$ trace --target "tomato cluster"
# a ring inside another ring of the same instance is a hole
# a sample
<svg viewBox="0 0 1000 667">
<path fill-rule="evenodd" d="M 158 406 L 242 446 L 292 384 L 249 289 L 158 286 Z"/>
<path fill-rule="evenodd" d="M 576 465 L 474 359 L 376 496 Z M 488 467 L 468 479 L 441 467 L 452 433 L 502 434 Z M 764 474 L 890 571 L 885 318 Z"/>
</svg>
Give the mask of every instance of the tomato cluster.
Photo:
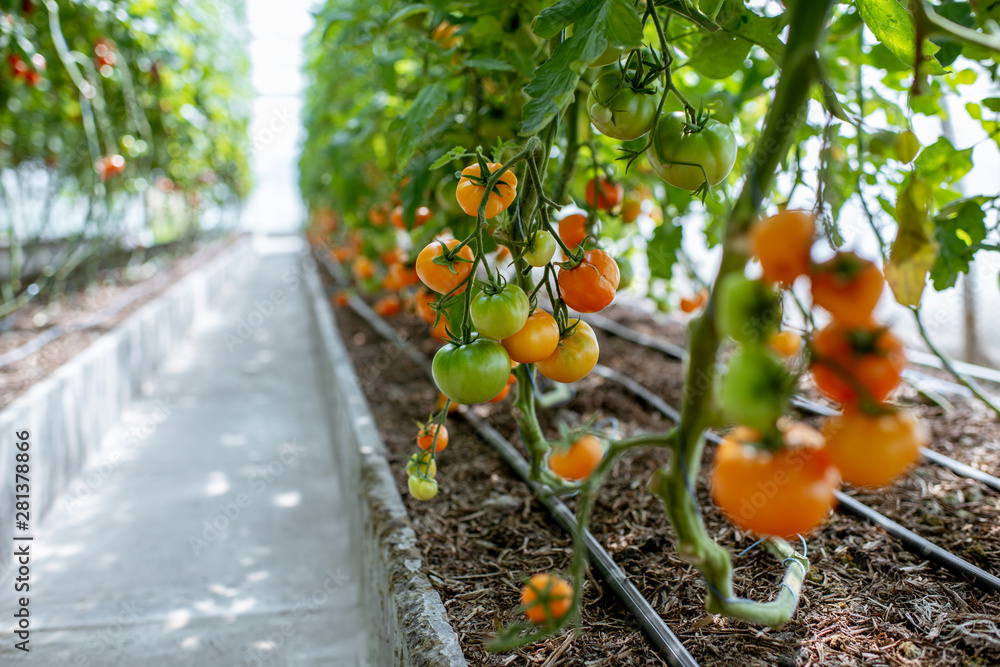
<svg viewBox="0 0 1000 667">
<path fill-rule="evenodd" d="M 718 397 L 724 414 L 738 425 L 717 449 L 713 470 L 713 498 L 735 524 L 748 531 L 785 537 L 806 532 L 820 523 L 834 504 L 834 491 L 841 481 L 864 486 L 882 486 L 894 480 L 916 462 L 927 435 L 917 418 L 886 402 L 898 384 L 905 362 L 901 343 L 887 328 L 874 321 L 873 314 L 885 282 L 875 264 L 846 251 L 822 263 L 813 262 L 811 253 L 815 230 L 815 217 L 804 211 L 784 211 L 758 223 L 750 233 L 750 247 L 761 266 L 763 277 L 755 281 L 738 274 L 727 275 L 718 285 L 717 325 L 720 331 L 740 343 L 719 386 Z M 783 417 L 796 382 L 795 361 L 802 346 L 802 336 L 791 330 L 779 330 L 781 301 L 775 287 L 790 288 L 800 276 L 809 278 L 814 304 L 829 312 L 832 322 L 811 336 L 807 347 L 809 368 L 818 390 L 844 406 L 841 414 L 826 421 L 821 433 Z"/>
</svg>

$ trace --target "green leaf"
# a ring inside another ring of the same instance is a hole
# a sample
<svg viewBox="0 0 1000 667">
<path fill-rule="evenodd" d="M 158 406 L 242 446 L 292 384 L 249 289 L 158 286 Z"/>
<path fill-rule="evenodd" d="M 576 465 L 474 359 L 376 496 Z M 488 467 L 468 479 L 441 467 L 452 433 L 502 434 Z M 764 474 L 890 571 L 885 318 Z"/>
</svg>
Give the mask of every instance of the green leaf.
<svg viewBox="0 0 1000 667">
<path fill-rule="evenodd" d="M 465 60 L 464 64 L 468 67 L 479 70 L 498 71 L 515 71 L 515 67 L 508 62 L 499 59 L 483 57 L 481 58 L 472 58 Z"/>
<path fill-rule="evenodd" d="M 426 4 L 410 4 L 400 9 L 390 18 L 389 23 L 391 25 L 416 15 L 423 13 L 428 13 L 432 11 L 432 8 Z"/>
<path fill-rule="evenodd" d="M 726 30 L 739 35 L 742 39 L 762 47 L 769 56 L 776 62 L 780 63 L 784 52 L 784 45 L 778 37 L 787 22 L 785 14 L 774 17 L 762 17 L 744 7 L 743 2 L 735 3 L 740 8 L 726 20 L 724 25 Z"/>
<path fill-rule="evenodd" d="M 935 143 L 923 149 L 916 161 L 922 176 L 939 187 L 944 184 L 955 183 L 967 174 L 972 169 L 972 147 L 962 150 L 956 150 L 945 137 L 940 137 Z"/>
<path fill-rule="evenodd" d="M 982 105 L 988 109 L 994 112 L 1000 112 L 1000 97 L 991 97 L 982 99 Z"/>
<path fill-rule="evenodd" d="M 742 67 L 751 47 L 751 43 L 729 33 L 721 31 L 715 33 L 705 34 L 698 39 L 688 64 L 699 73 L 709 78 L 718 80 L 727 78 Z"/>
<path fill-rule="evenodd" d="M 656 228 L 652 237 L 647 245 L 647 255 L 651 278 L 671 279 L 673 275 L 673 270 L 678 261 L 678 253 L 681 247 L 683 236 L 683 228 L 679 225 L 674 225 L 666 222 Z"/>
<path fill-rule="evenodd" d="M 438 169 L 460 157 L 465 153 L 465 148 L 460 145 L 456 145 L 450 150 L 435 161 L 430 165 L 429 169 L 432 170 Z"/>
<path fill-rule="evenodd" d="M 565 0 L 552 7 L 574 7 L 573 15 L 583 14 L 575 23 L 573 35 L 557 47 L 550 57 L 535 71 L 534 76 L 525 88 L 525 92 L 533 98 L 524 107 L 520 134 L 525 135 L 534 134 L 545 126 L 573 100 L 579 80 L 589 63 L 602 54 L 609 44 L 632 48 L 641 46 L 642 28 L 639 13 L 628 0 Z M 555 25 L 543 22 L 543 26 Z"/>
<path fill-rule="evenodd" d="M 539 13 L 532 25 L 533 31 L 540 37 L 549 39 L 555 36 L 562 30 L 582 17 L 589 11 L 588 5 L 592 4 L 590 0 L 561 0 Z"/>
<path fill-rule="evenodd" d="M 885 276 L 898 302 L 903 305 L 919 306 L 927 274 L 935 264 L 937 252 L 937 242 L 934 236 L 934 225 L 930 218 L 930 212 L 933 206 L 933 194 L 927 182 L 918 178 L 913 178 L 900 189 L 896 207 L 898 227 L 897 236 L 892 246 L 889 261 L 885 268 Z"/>
<path fill-rule="evenodd" d="M 913 66 L 916 57 L 915 28 L 911 14 L 896 0 L 855 0 L 856 5 L 865 23 L 876 37 L 881 41 L 895 57 L 908 66 Z M 946 72 L 940 63 L 931 57 L 939 51 L 939 47 L 928 40 L 924 42 L 923 54 L 925 71 L 932 75 L 939 75 Z"/>
<path fill-rule="evenodd" d="M 424 135 L 429 121 L 446 99 L 448 90 L 446 84 L 442 81 L 438 81 L 421 89 L 406 115 L 404 128 L 397 149 L 397 161 L 402 165 L 407 165 L 412 157 Z"/>
<path fill-rule="evenodd" d="M 972 198 L 954 202 L 934 218 L 935 225 L 934 232 L 935 238 L 939 245 L 939 252 L 931 273 L 934 289 L 939 291 L 954 286 L 959 273 L 968 273 L 970 263 L 977 250 L 977 244 L 981 243 L 986 237 L 985 213 L 982 207 L 984 198 Z"/>
</svg>

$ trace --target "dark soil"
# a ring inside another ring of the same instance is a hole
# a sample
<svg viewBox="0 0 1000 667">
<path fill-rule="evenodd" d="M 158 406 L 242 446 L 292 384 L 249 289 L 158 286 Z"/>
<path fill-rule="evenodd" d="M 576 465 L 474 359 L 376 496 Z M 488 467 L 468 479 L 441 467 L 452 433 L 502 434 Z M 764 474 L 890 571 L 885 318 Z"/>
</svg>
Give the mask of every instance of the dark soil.
<svg viewBox="0 0 1000 667">
<path fill-rule="evenodd" d="M 704 665 L 1000 665 L 1000 600 L 910 554 L 883 531 L 839 512 L 807 541 L 812 566 L 797 616 L 781 630 L 761 629 L 704 612 L 705 587 L 697 571 L 674 554 L 672 534 L 659 500 L 645 489 L 651 472 L 667 459 L 662 451 L 648 451 L 622 457 L 608 478 L 593 516 L 592 530 L 694 656 Z M 470 665 L 649 665 L 662 664 L 628 614 L 599 582 L 591 579 L 586 589 L 581 633 L 565 633 L 508 655 L 491 655 L 482 647 L 499 626 L 517 620 L 518 592 L 523 576 L 569 567 L 569 540 L 516 477 L 459 417 L 450 419 L 451 445 L 439 456 L 440 495 L 431 502 L 415 502 L 406 492 L 405 460 L 414 450 L 415 420 L 427 418 L 438 393 L 420 369 L 396 351 L 393 363 L 381 373 L 365 373 L 395 351 L 346 307 L 336 315 L 384 438 L 427 563 L 428 574 L 440 592 Z M 992 572 L 1000 572 L 1000 493 L 929 464 L 918 468 L 889 489 L 851 494 L 938 544 Z M 899 400 L 912 403 L 932 429 L 935 449 L 994 474 L 1000 474 L 997 419 L 976 404 L 953 396 L 954 413 L 918 400 L 916 392 L 904 388 Z M 670 422 L 626 394 L 620 387 L 592 376 L 577 384 L 578 395 L 567 407 L 539 414 L 545 430 L 555 436 L 558 420 L 576 421 L 596 413 L 618 418 L 622 435 L 668 428 Z M 601 362 L 627 374 L 676 406 L 680 398 L 681 364 L 658 353 L 600 333 Z M 734 560 L 737 593 L 753 599 L 770 600 L 781 580 L 781 566 L 759 548 Z M 710 503 L 703 477 L 698 488 L 709 532 L 735 555 L 754 542 L 729 524 Z M 604 315 L 682 345 L 685 327 L 676 323 L 663 325 L 633 311 L 612 307 Z M 513 442 L 517 439 L 509 398 L 503 403 L 474 408 Z M 421 322 L 408 314 L 391 320 L 397 329 L 416 341 L 429 356 L 436 348 Z"/>
</svg>

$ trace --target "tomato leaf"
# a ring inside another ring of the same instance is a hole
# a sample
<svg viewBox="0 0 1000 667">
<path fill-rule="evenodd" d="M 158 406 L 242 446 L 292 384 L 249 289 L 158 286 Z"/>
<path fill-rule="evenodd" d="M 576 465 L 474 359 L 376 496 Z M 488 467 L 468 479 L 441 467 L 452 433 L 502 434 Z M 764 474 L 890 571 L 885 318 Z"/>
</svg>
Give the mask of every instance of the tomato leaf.
<svg viewBox="0 0 1000 667">
<path fill-rule="evenodd" d="M 890 253 L 890 258 L 885 271 L 886 278 L 898 302 L 903 305 L 918 306 L 925 286 L 927 274 L 935 264 L 938 247 L 930 214 L 933 203 L 933 194 L 929 185 L 919 178 L 913 178 L 900 190 L 896 205 L 898 232 Z"/>
<path fill-rule="evenodd" d="M 465 60 L 464 63 L 467 67 L 477 70 L 515 72 L 515 67 L 508 62 L 495 58 L 481 57 L 479 58 L 470 58 Z"/>
<path fill-rule="evenodd" d="M 397 161 L 403 166 L 407 165 L 423 138 L 430 120 L 447 98 L 448 89 L 444 81 L 438 81 L 421 89 L 405 116 L 405 122 L 397 151 Z"/>
<path fill-rule="evenodd" d="M 898 0 L 854 0 L 866 25 L 896 58 L 908 66 L 912 66 L 916 57 L 915 28 L 912 16 Z M 926 40 L 923 47 L 924 67 L 926 72 L 933 75 L 942 75 L 946 71 L 933 56 L 940 48 L 932 42 Z"/>
<path fill-rule="evenodd" d="M 690 66 L 699 73 L 709 78 L 718 80 L 727 78 L 742 67 L 751 47 L 751 43 L 727 32 L 720 31 L 715 33 L 702 34 L 697 40 L 689 62 Z"/>
<path fill-rule="evenodd" d="M 643 38 L 640 14 L 628 0 L 564 0 L 545 11 L 555 10 L 546 21 L 536 21 L 536 34 L 555 35 L 561 27 L 553 30 L 553 26 L 564 25 L 565 16 L 576 16 L 573 35 L 557 46 L 550 57 L 536 69 L 532 79 L 524 89 L 532 99 L 524 107 L 520 133 L 525 136 L 535 133 L 544 127 L 574 99 L 577 85 L 588 64 L 602 54 L 609 44 L 630 48 L 640 47 Z"/>
<path fill-rule="evenodd" d="M 652 278 L 672 279 L 673 270 L 678 261 L 677 256 L 683 240 L 683 228 L 679 225 L 674 225 L 665 222 L 655 229 L 654 233 L 647 246 L 647 255 L 650 273 Z"/>
<path fill-rule="evenodd" d="M 979 245 L 986 237 L 985 213 L 982 207 L 987 198 L 979 197 L 953 202 L 935 217 L 935 237 L 939 245 L 938 257 L 931 272 L 934 289 L 940 291 L 955 285 L 959 273 L 968 273 L 970 263 L 977 250 Z"/>
<path fill-rule="evenodd" d="M 465 147 L 460 145 L 456 145 L 446 153 L 433 162 L 428 169 L 434 170 L 446 165 L 464 155 L 466 151 Z"/>
</svg>

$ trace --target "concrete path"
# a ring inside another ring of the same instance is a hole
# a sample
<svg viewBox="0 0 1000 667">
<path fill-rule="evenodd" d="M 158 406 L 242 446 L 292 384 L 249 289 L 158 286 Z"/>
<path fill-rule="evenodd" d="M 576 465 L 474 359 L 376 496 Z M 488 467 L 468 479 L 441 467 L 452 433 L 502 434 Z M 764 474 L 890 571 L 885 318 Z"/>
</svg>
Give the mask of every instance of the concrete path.
<svg viewBox="0 0 1000 667">
<path fill-rule="evenodd" d="M 264 254 L 242 283 L 231 287 L 217 312 L 173 353 L 144 398 L 128 413 L 81 476 L 64 493 L 40 527 L 32 527 L 29 654 L 13 648 L 14 581 L 0 575 L 0 665 L 66 666 L 346 666 L 366 665 L 357 568 L 349 542 L 345 500 L 337 487 L 330 441 L 315 363 L 316 352 L 298 253 Z"/>
</svg>

